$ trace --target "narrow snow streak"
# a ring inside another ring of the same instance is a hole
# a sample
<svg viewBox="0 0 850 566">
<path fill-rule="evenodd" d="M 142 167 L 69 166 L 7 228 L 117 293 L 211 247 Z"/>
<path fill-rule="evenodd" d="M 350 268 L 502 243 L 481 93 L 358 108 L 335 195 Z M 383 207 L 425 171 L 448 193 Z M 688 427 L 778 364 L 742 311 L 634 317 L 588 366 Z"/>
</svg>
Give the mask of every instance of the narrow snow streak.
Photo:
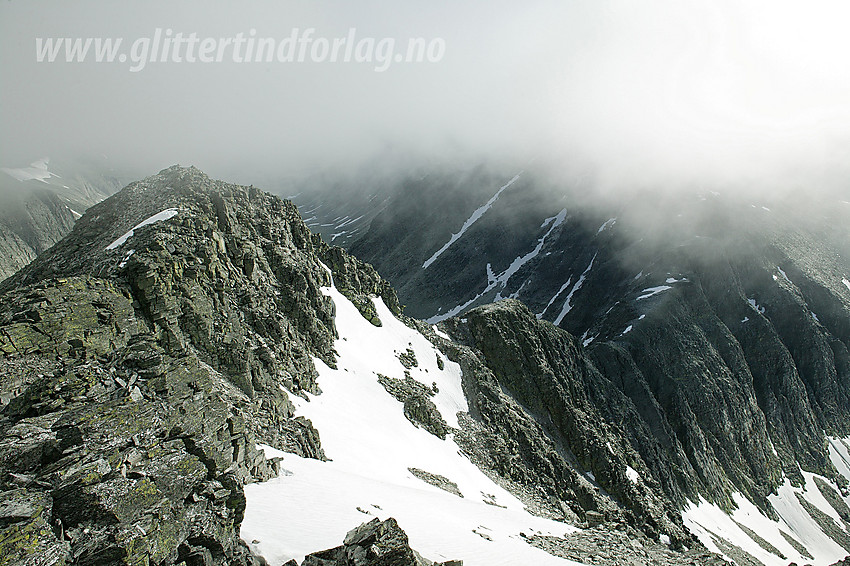
<svg viewBox="0 0 850 566">
<path fill-rule="evenodd" d="M 850 291 L 850 281 L 849 281 L 845 278 L 844 279 L 843 277 L 842 282 Z"/>
<path fill-rule="evenodd" d="M 611 226 L 616 223 L 617 219 L 615 218 L 611 218 L 601 225 L 596 234 L 598 235 L 599 234 Z"/>
<path fill-rule="evenodd" d="M 561 294 L 572 282 L 572 275 L 559 289 L 552 297 L 544 308 L 537 316 L 538 319 L 542 318 L 545 313 L 548 309 L 556 300 Z"/>
<path fill-rule="evenodd" d="M 506 287 L 508 282 L 519 270 L 523 266 L 537 256 L 538 256 L 544 245 L 546 240 L 556 228 L 560 226 L 564 221 L 567 213 L 566 209 L 562 209 L 556 216 L 547 219 L 544 225 L 552 220 L 552 224 L 546 233 L 538 239 L 536 247 L 528 253 L 523 256 L 515 258 L 506 270 L 497 276 L 495 276 L 495 284 L 501 284 L 502 290 Z M 502 296 L 498 295 L 496 300 L 500 300 Z"/>
<path fill-rule="evenodd" d="M 444 252 L 459 239 L 460 239 L 467 230 L 489 210 L 503 192 L 517 181 L 523 172 L 520 172 L 499 189 L 486 203 L 474 211 L 470 217 L 465 221 L 458 233 L 452 235 L 449 241 L 445 244 L 427 260 L 426 260 L 421 268 L 426 269 Z"/>
<path fill-rule="evenodd" d="M 587 275 L 591 270 L 598 253 L 598 251 L 592 258 L 590 263 L 583 273 L 580 276 L 566 298 L 562 309 L 558 316 L 554 322 L 556 326 L 560 324 L 564 318 L 570 311 L 572 307 L 571 301 L 574 295 L 583 285 Z"/>
<path fill-rule="evenodd" d="M 476 302 L 480 298 L 500 286 L 500 290 L 494 300 L 502 300 L 501 290 L 505 289 L 510 279 L 527 263 L 539 255 L 547 239 L 552 233 L 557 228 L 564 222 L 567 213 L 566 209 L 562 209 L 556 216 L 547 218 L 540 227 L 544 227 L 551 222 L 549 229 L 537 241 L 535 248 L 523 256 L 515 258 L 505 271 L 498 274 L 493 273 L 491 264 L 487 263 L 486 270 L 488 283 L 484 290 L 468 301 L 451 309 L 445 313 L 435 315 L 425 320 L 432 324 L 452 317 L 458 314 Z M 517 293 L 513 293 L 510 298 L 516 298 Z"/>
<path fill-rule="evenodd" d="M 640 292 L 643 294 L 636 298 L 636 301 L 643 300 L 659 294 L 673 288 L 668 285 L 659 286 L 647 288 Z"/>
<path fill-rule="evenodd" d="M 122 246 L 128 239 L 134 235 L 134 231 L 144 226 L 169 219 L 178 214 L 178 209 L 172 208 L 160 212 L 139 223 L 126 233 L 114 241 L 105 248 L 107 250 L 111 250 Z"/>
</svg>

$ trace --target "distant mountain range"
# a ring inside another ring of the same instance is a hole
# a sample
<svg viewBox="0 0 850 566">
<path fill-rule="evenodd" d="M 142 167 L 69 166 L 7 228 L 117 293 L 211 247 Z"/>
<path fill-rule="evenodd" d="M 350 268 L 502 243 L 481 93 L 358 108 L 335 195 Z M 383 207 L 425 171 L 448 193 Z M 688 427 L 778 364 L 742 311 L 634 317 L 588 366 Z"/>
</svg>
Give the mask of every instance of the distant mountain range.
<svg viewBox="0 0 850 566">
<path fill-rule="evenodd" d="M 36 256 L 57 242 L 70 231 L 75 221 L 87 208 L 119 190 L 129 179 L 109 170 L 103 163 L 86 163 L 70 160 L 52 161 L 48 158 L 41 158 L 24 167 L 0 167 L 0 280 L 4 279 L 32 261 Z"/>
</svg>

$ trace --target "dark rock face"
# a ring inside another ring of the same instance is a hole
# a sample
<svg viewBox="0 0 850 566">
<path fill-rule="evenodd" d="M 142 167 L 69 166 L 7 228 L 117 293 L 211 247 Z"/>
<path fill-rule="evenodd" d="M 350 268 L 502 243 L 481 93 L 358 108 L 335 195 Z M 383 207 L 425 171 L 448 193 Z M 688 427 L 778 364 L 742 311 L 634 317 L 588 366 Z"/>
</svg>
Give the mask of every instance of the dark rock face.
<svg viewBox="0 0 850 566">
<path fill-rule="evenodd" d="M 461 202 L 451 184 L 432 177 L 401 184 L 359 239 L 347 245 L 351 251 L 375 265 L 394 284 L 411 315 L 441 319 L 450 311 L 468 319 L 467 340 L 478 349 L 506 388 L 533 411 L 553 411 L 553 419 L 568 432 L 575 427 L 543 398 L 574 395 L 574 381 L 565 377 L 579 373 L 587 385 L 577 399 L 616 426 L 646 466 L 649 477 L 677 504 L 700 496 L 730 507 L 729 493 L 740 490 L 766 510 L 765 496 L 779 485 L 783 474 L 799 485 L 804 470 L 839 479 L 827 456 L 823 435 L 850 436 L 850 322 L 849 208 L 837 202 L 812 204 L 799 199 L 769 203 L 769 211 L 731 196 L 695 195 L 660 202 L 657 196 L 583 206 L 581 187 L 563 187 L 528 172 L 501 194 L 468 230 L 426 267 L 422 267 L 511 175 L 495 179 L 482 172 L 469 181 L 471 202 Z M 561 345 L 530 325 L 512 332 L 501 311 L 482 322 L 469 309 L 507 297 L 518 298 L 539 318 L 550 321 L 573 334 L 584 344 Z M 538 395 L 524 377 L 529 369 L 524 355 L 545 360 L 546 372 L 567 381 Z M 574 360 L 583 348 L 591 369 L 550 358 L 563 346 Z M 490 180 L 489 194 L 480 188 Z M 500 353 L 513 350 L 516 359 Z"/>
<path fill-rule="evenodd" d="M 407 536 L 394 519 L 390 518 L 383 522 L 376 518 L 350 531 L 346 536 L 342 546 L 308 555 L 300 566 L 440 566 L 444 565 L 462 566 L 462 561 L 453 561 L 437 564 L 424 559 L 410 548 Z"/>
<path fill-rule="evenodd" d="M 332 277 L 351 296 L 381 295 L 390 307 L 399 310 L 393 291 L 371 268 L 312 237 L 291 204 L 253 189 L 212 181 L 197 170 L 173 167 L 131 186 L 89 210 L 75 225 L 72 233 L 3 285 L 0 303 L 0 369 L 3 407 L 0 419 L 0 554 L 12 564 L 148 564 L 261 565 L 238 537 L 245 506 L 242 484 L 275 476 L 279 467 L 254 448 L 258 441 L 307 457 L 324 459 L 319 436 L 308 420 L 294 417 L 286 390 L 318 392 L 311 355 L 334 365 L 333 303 L 319 291 Z M 117 238 L 150 216 L 174 207 L 174 216 L 139 228 L 122 244 L 111 245 Z"/>
<path fill-rule="evenodd" d="M 0 218 L 0 279 L 5 279 L 32 261 L 36 256 L 58 241 L 72 230 L 75 219 L 74 215 L 56 194 L 46 190 L 39 190 L 28 194 L 0 195 L 0 205 L 3 205 L 4 212 Z"/>
<path fill-rule="evenodd" d="M 444 326 L 456 342 L 433 337 L 450 359 L 460 364 L 472 418 L 465 418 L 455 439 L 477 464 L 504 479 L 521 492 L 545 496 L 533 506 L 548 514 L 572 521 L 629 523 L 656 540 L 662 533 L 669 536 L 674 545 L 693 544 L 676 511 L 646 467 L 641 455 L 633 448 L 619 424 L 597 405 L 595 395 L 605 395 L 604 386 L 613 394 L 610 404 L 625 413 L 636 413 L 635 406 L 600 375 L 570 334 L 536 318 L 521 302 L 507 300 L 470 311 L 465 317 L 448 320 Z M 641 479 L 629 478 L 629 468 L 636 471 Z"/>
<path fill-rule="evenodd" d="M 426 430 L 441 439 L 445 439 L 450 429 L 430 397 L 436 392 L 407 375 L 404 380 L 391 378 L 379 374 L 378 380 L 387 392 L 403 404 L 405 417 L 413 424 Z"/>
</svg>

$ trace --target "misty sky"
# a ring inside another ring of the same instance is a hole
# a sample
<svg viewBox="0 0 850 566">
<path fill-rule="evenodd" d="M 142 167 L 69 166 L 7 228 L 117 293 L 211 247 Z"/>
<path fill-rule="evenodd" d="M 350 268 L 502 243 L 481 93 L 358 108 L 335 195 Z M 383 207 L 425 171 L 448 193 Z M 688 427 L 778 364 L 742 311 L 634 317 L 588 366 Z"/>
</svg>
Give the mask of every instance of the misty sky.
<svg viewBox="0 0 850 566">
<path fill-rule="evenodd" d="M 107 155 L 111 160 L 154 171 L 174 163 L 194 164 L 214 174 L 256 170 L 283 175 L 319 167 L 346 167 L 403 153 L 439 159 L 453 157 L 556 161 L 566 167 L 594 167 L 600 183 L 689 185 L 694 183 L 810 187 L 845 183 L 850 131 L 850 6 L 844 1 L 692 0 L 478 1 L 124 2 L 5 0 L 0 3 L 0 166 L 22 165 L 43 155 Z M 151 63 L 135 73 L 122 63 L 36 63 L 36 37 L 122 37 L 126 50 L 135 39 L 153 36 L 156 28 L 205 37 L 232 37 L 239 33 L 283 39 L 295 29 L 315 28 L 316 37 L 337 38 L 355 28 L 357 37 L 395 38 L 398 46 L 412 36 L 444 41 L 445 51 L 439 62 L 399 63 L 377 73 L 374 64 L 350 62 Z"/>
</svg>

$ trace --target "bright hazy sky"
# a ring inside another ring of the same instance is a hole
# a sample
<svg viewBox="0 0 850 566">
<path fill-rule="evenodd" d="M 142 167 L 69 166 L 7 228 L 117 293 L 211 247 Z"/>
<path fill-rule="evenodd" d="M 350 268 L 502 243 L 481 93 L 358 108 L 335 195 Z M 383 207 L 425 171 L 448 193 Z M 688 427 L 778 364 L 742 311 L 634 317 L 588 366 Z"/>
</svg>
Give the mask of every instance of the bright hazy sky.
<svg viewBox="0 0 850 566">
<path fill-rule="evenodd" d="M 212 170 L 262 169 L 279 175 L 317 166 L 349 166 L 402 152 L 436 158 L 459 155 L 521 161 L 536 158 L 595 167 L 604 183 L 743 183 L 840 184 L 845 177 L 850 126 L 850 6 L 844 0 L 737 0 L 427 1 L 139 2 L 6 0 L 0 3 L 0 165 L 20 165 L 44 155 L 105 154 L 116 161 L 156 169 L 178 162 Z M 285 38 L 297 29 L 315 28 L 314 38 L 344 38 L 353 27 L 357 38 L 395 38 L 398 50 L 413 36 L 441 42 L 446 50 L 439 62 L 393 65 L 379 73 L 372 62 L 150 63 L 136 73 L 128 63 L 37 63 L 37 37 L 123 38 L 125 53 L 137 38 L 151 38 L 157 28 L 204 38 L 246 36 Z"/>
</svg>

